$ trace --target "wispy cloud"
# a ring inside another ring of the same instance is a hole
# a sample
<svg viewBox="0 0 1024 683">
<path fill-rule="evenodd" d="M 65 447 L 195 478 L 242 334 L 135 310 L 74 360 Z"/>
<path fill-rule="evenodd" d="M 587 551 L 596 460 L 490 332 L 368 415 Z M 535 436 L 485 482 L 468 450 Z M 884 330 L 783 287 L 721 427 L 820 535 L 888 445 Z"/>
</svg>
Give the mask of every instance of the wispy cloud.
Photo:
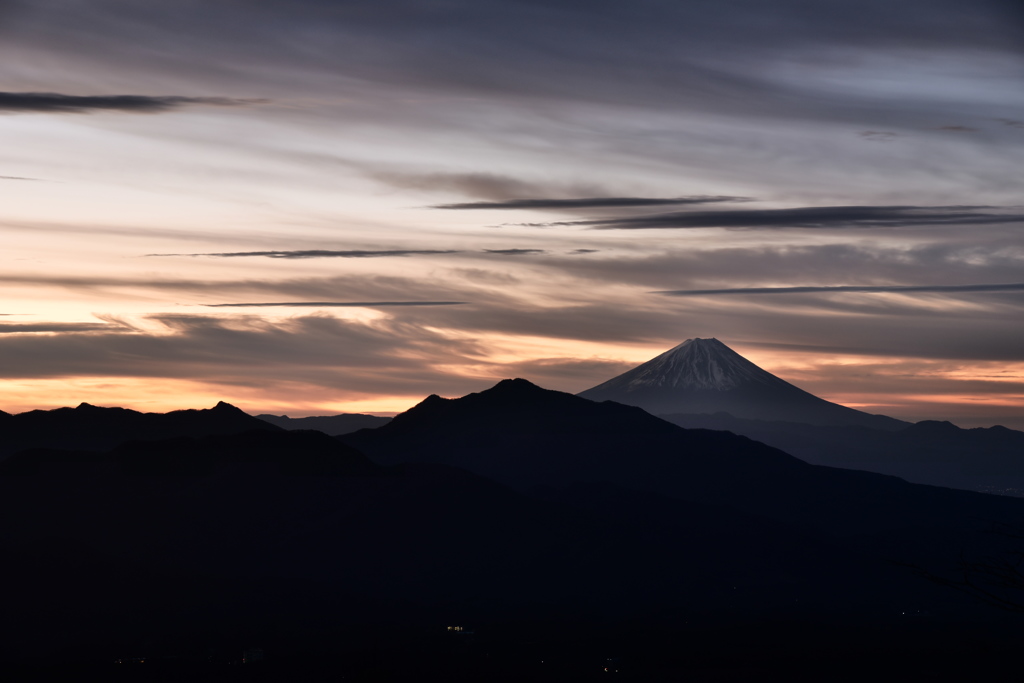
<svg viewBox="0 0 1024 683">
<path fill-rule="evenodd" d="M 416 255 L 431 255 L 461 253 L 458 250 L 318 250 L 285 250 L 209 253 L 164 253 L 146 254 L 145 257 L 168 257 L 173 256 L 229 258 L 244 257 L 263 257 L 279 259 L 339 258 L 365 258 L 398 257 Z"/>
<path fill-rule="evenodd" d="M 870 141 L 877 142 L 888 142 L 893 140 L 900 135 L 890 131 L 880 131 L 868 130 L 859 132 L 858 135 Z"/>
<path fill-rule="evenodd" d="M 503 201 L 454 203 L 435 205 L 430 208 L 439 209 L 470 210 L 474 209 L 497 210 L 524 209 L 575 209 L 598 208 L 624 208 L 658 206 L 754 201 L 750 198 L 729 196 L 701 196 L 666 198 L 636 197 L 599 197 L 560 199 L 515 199 Z"/>
<path fill-rule="evenodd" d="M 650 293 L 677 296 L 740 295 L 751 294 L 795 294 L 841 292 L 866 293 L 956 293 L 1024 291 L 1024 283 L 1008 283 L 1002 284 L 925 285 L 890 285 L 872 286 L 850 285 L 824 286 L 764 287 L 713 289 L 676 290 L 656 291 Z"/>
<path fill-rule="evenodd" d="M 204 304 L 208 307 L 315 307 L 319 308 L 326 307 L 365 307 L 369 308 L 384 307 L 444 306 L 463 305 L 469 302 L 449 301 L 381 301 L 359 302 L 300 301 L 298 302 L 272 302 L 238 303 Z"/>
<path fill-rule="evenodd" d="M 155 96 L 137 95 L 107 95 L 81 96 L 42 92 L 0 92 L 0 112 L 31 113 L 88 113 L 98 111 L 114 111 L 140 113 L 160 113 L 192 105 L 223 106 L 243 106 L 263 103 L 267 100 L 255 99 L 240 99 L 216 97 Z"/>
<path fill-rule="evenodd" d="M 546 253 L 546 250 L 534 248 L 510 248 L 508 249 L 487 249 L 483 250 L 484 253 L 504 255 L 525 255 Z"/>
<path fill-rule="evenodd" d="M 36 178 L 16 176 L 12 176 L 0 175 L 0 180 L 25 181 L 40 181 L 40 179 Z"/>
</svg>

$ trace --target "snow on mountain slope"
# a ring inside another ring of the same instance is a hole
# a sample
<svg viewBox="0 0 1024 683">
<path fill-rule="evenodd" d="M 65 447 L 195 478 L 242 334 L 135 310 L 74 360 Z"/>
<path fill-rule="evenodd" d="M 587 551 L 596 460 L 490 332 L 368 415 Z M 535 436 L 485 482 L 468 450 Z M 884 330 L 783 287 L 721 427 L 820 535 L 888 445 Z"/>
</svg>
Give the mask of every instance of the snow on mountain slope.
<svg viewBox="0 0 1024 683">
<path fill-rule="evenodd" d="M 883 429 L 899 429 L 906 423 L 883 416 L 873 415 L 835 404 L 810 394 L 762 369 L 715 338 L 688 340 L 631 370 L 583 392 L 579 396 L 597 401 L 609 400 L 640 407 L 654 414 L 726 412 L 736 417 L 828 425 L 858 424 Z"/>
</svg>

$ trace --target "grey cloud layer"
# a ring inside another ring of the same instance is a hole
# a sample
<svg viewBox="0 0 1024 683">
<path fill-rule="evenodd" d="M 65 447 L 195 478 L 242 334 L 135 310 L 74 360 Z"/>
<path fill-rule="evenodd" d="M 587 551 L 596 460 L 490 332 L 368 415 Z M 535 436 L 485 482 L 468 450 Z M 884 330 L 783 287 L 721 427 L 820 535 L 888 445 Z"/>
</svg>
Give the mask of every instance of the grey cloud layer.
<svg viewBox="0 0 1024 683">
<path fill-rule="evenodd" d="M 459 359 L 480 357 L 479 350 L 470 342 L 447 338 L 426 327 L 395 320 L 380 321 L 372 325 L 348 322 L 328 316 L 311 315 L 273 323 L 249 315 L 224 318 L 207 316 L 165 315 L 150 318 L 164 329 L 153 334 L 121 330 L 96 334 L 0 335 L 0 378 L 48 378 L 80 376 L 194 378 L 227 385 L 262 387 L 268 382 L 295 382 L 346 393 L 424 395 L 440 389 L 460 393 L 481 388 L 483 384 L 432 370 L 430 362 L 453 363 Z"/>
<path fill-rule="evenodd" d="M 191 105 L 224 106 L 240 106 L 258 103 L 262 100 L 252 100 L 212 97 L 121 95 L 79 96 L 54 93 L 30 92 L 0 92 L 0 112 L 27 113 L 72 113 L 79 114 L 97 111 L 113 111 L 143 113 L 160 113 Z"/>
<path fill-rule="evenodd" d="M 755 99 L 762 116 L 806 116 L 807 112 L 839 119 L 909 118 L 903 113 L 846 89 L 823 90 L 795 81 L 779 81 L 772 66 L 817 57 L 816 68 L 845 67 L 850 52 L 911 54 L 930 50 L 1021 54 L 1024 43 L 1024 12 L 1011 0 L 906 0 L 897 6 L 883 0 L 864 0 L 855 6 L 836 0 L 809 3 L 798 0 L 738 0 L 734 2 L 639 0 L 627 6 L 607 0 L 538 3 L 503 0 L 456 0 L 440 3 L 388 0 L 372 4 L 329 2 L 325 0 L 256 0 L 240 5 L 186 1 L 171 4 L 137 3 L 126 0 L 68 0 L 58 13 L 20 1 L 8 24 L 9 36 L 123 68 L 160 69 L 230 82 L 243 73 L 254 82 L 268 79 L 267 64 L 288 65 L 293 72 L 343 74 L 351 81 L 430 92 L 664 106 L 679 104 L 747 116 Z M 188 35 L 189 54 L 181 51 L 181 35 Z M 286 83 L 289 73 L 277 71 Z"/>
</svg>

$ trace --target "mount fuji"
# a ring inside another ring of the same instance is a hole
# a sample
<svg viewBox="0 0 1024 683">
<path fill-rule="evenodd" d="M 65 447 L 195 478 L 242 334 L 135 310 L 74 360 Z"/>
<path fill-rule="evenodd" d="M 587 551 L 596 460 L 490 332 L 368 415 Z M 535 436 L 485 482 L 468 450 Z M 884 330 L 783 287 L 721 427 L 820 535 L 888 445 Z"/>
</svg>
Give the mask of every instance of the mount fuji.
<svg viewBox="0 0 1024 683">
<path fill-rule="evenodd" d="M 666 352 L 616 377 L 578 394 L 593 401 L 611 401 L 636 406 L 656 415 L 686 413 L 694 414 L 727 413 L 738 418 L 792 422 L 819 425 L 858 425 L 880 429 L 900 429 L 908 424 L 885 416 L 866 413 L 821 399 L 769 373 L 740 355 L 719 340 L 695 338 L 687 340 Z"/>
</svg>

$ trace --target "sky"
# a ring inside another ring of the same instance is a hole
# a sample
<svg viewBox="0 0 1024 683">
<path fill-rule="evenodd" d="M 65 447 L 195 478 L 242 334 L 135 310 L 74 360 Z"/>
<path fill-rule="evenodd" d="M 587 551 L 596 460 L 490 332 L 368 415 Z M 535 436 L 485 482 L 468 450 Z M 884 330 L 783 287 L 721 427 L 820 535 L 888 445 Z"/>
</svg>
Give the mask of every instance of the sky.
<svg viewBox="0 0 1024 683">
<path fill-rule="evenodd" d="M 715 337 L 767 370 L 825 399 L 905 419 L 947 419 L 963 426 L 1024 426 L 1024 6 L 1017 0 L 632 0 L 176 0 L 0 0 L 0 408 L 8 412 L 89 403 L 158 411 L 230 402 L 250 412 L 298 415 L 401 411 L 432 393 L 454 397 L 518 376 L 555 390 L 581 392 L 691 337 Z"/>
</svg>

